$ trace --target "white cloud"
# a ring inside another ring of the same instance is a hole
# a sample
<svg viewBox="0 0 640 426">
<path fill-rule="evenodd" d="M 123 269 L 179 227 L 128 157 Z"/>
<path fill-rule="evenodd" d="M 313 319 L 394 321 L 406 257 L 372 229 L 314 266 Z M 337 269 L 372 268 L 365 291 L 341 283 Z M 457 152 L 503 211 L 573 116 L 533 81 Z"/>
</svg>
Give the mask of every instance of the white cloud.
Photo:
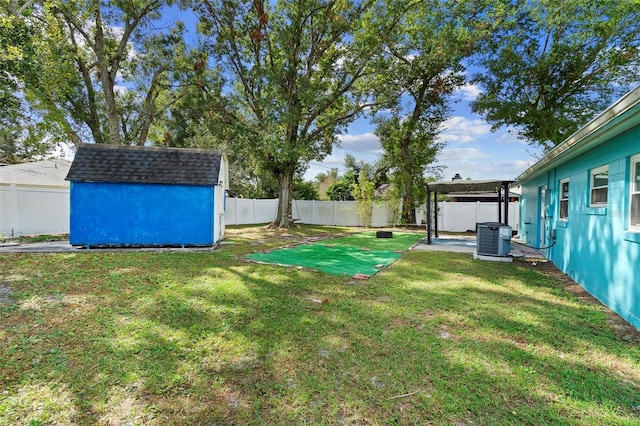
<svg viewBox="0 0 640 426">
<path fill-rule="evenodd" d="M 115 86 L 114 84 L 114 92 L 118 94 L 122 95 L 126 94 L 129 90 L 130 89 L 125 86 L 116 84 Z"/>
<path fill-rule="evenodd" d="M 447 161 L 468 162 L 472 161 L 472 159 L 481 158 L 485 158 L 490 157 L 490 154 L 477 148 L 445 148 L 438 156 L 439 162 Z"/>
<path fill-rule="evenodd" d="M 339 139 L 341 148 L 346 151 L 350 151 L 362 153 L 378 154 L 382 153 L 382 148 L 378 137 L 372 132 L 353 135 L 339 135 L 338 138 Z"/>
<path fill-rule="evenodd" d="M 328 170 L 332 168 L 336 168 L 340 170 L 344 168 L 344 156 L 337 154 L 333 154 L 326 157 L 321 163 L 324 169 Z M 319 164 L 315 162 L 311 163 Z"/>
<path fill-rule="evenodd" d="M 476 141 L 476 138 L 480 136 L 485 135 L 491 132 L 491 127 L 487 122 L 482 119 L 471 119 L 460 116 L 455 116 L 450 118 L 443 123 L 443 130 L 441 134 L 441 139 L 447 142 L 469 143 Z"/>
<path fill-rule="evenodd" d="M 487 152 L 477 148 L 454 148 L 450 149 L 444 149 L 438 157 L 438 164 L 442 165 L 446 165 L 447 168 L 444 174 L 444 179 L 447 180 L 457 173 L 459 173 L 465 178 L 470 178 L 476 180 L 501 179 L 509 180 L 514 179 L 531 165 L 534 161 L 520 160 L 503 160 Z"/>
<path fill-rule="evenodd" d="M 458 91 L 462 99 L 466 101 L 474 101 L 481 93 L 480 88 L 476 85 L 469 84 L 461 87 Z"/>
<path fill-rule="evenodd" d="M 497 139 L 496 138 L 496 143 L 516 143 L 525 144 L 527 143 L 523 140 L 519 138 L 514 133 L 506 132 L 504 134 Z"/>
</svg>

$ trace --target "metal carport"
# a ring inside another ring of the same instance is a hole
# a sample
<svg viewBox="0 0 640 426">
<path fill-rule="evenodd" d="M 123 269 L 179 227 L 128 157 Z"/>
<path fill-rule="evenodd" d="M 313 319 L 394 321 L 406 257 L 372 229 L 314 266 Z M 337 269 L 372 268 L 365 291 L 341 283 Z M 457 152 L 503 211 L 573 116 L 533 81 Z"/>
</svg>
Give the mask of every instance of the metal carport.
<svg viewBox="0 0 640 426">
<path fill-rule="evenodd" d="M 503 189 L 505 194 L 504 213 L 504 222 L 508 224 L 508 202 L 509 186 L 514 180 L 460 180 L 456 179 L 451 181 L 438 181 L 426 183 L 427 193 L 426 209 L 427 221 L 427 244 L 431 244 L 432 221 L 431 194 L 434 193 L 434 211 L 437 212 L 437 194 L 441 193 L 477 191 L 496 192 L 498 204 L 498 222 L 502 222 L 502 213 L 501 209 L 502 195 Z M 438 238 L 437 213 L 436 212 L 435 229 L 435 237 Z"/>
</svg>

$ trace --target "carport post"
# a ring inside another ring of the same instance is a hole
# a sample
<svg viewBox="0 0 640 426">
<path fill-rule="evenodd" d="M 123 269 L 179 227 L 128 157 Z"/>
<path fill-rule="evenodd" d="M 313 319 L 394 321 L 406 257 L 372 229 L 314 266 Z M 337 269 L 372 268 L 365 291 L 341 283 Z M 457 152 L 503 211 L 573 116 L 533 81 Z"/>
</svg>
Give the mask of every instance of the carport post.
<svg viewBox="0 0 640 426">
<path fill-rule="evenodd" d="M 502 213 L 501 198 L 501 194 L 502 188 L 499 186 L 497 189 L 497 197 L 498 217 L 498 222 L 501 223 L 502 223 Z"/>
<path fill-rule="evenodd" d="M 435 237 L 437 238 L 439 237 L 438 228 L 438 193 L 436 190 L 434 193 L 434 217 Z"/>
<path fill-rule="evenodd" d="M 504 223 L 508 225 L 508 221 L 509 201 L 509 183 L 505 182 L 503 183 L 504 187 L 505 198 L 504 203 L 504 215 L 505 219 Z"/>
<path fill-rule="evenodd" d="M 427 229 L 427 244 L 431 244 L 431 193 L 428 186 L 427 187 L 427 199 L 426 203 Z"/>
</svg>

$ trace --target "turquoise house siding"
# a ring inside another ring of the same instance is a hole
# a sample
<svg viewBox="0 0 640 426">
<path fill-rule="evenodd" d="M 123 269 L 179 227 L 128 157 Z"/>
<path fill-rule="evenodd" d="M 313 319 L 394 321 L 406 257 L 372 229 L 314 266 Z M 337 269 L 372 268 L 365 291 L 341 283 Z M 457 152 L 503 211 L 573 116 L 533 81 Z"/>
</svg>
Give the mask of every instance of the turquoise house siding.
<svg viewBox="0 0 640 426">
<path fill-rule="evenodd" d="M 115 183 L 70 182 L 70 241 L 71 245 L 92 246 L 124 246 L 139 245 L 148 246 L 159 245 L 163 246 L 214 245 L 214 187 L 181 185 Z"/>
<path fill-rule="evenodd" d="M 608 131 L 615 127 L 615 119 L 601 126 L 601 134 L 595 134 L 587 149 L 581 149 L 578 142 L 571 148 L 577 153 L 563 160 L 561 154 L 546 167 L 540 167 L 528 176 L 517 180 L 521 187 L 521 238 L 531 246 L 545 248 L 546 257 L 560 269 L 594 296 L 636 327 L 640 329 L 640 232 L 629 230 L 629 214 L 631 170 L 631 157 L 640 153 L 640 103 L 624 113 L 633 114 L 635 124 L 618 133 Z M 607 206 L 594 208 L 589 205 L 590 189 L 590 170 L 607 165 L 609 173 Z M 560 182 L 565 179 L 569 180 L 568 220 L 560 220 Z"/>
</svg>

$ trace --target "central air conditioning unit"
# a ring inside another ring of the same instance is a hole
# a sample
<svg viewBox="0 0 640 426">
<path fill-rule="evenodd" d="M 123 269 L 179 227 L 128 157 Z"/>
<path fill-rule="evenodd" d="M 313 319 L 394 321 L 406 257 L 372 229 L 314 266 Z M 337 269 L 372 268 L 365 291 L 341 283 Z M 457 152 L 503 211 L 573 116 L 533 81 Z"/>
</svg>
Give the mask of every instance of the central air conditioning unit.
<svg viewBox="0 0 640 426">
<path fill-rule="evenodd" d="M 510 245 L 512 233 L 512 229 L 511 226 L 497 222 L 486 222 L 482 223 L 477 223 L 477 255 L 498 256 L 508 256 L 510 251 Z"/>
</svg>

